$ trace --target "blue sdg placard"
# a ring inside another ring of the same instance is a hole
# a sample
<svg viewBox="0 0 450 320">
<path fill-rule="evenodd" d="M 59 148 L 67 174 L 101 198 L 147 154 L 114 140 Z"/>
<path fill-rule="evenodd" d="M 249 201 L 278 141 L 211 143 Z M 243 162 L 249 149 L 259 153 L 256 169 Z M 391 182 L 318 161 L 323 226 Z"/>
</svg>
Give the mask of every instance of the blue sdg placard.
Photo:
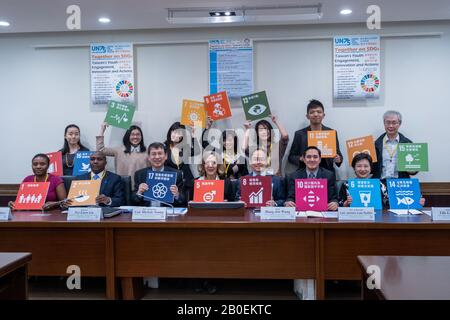
<svg viewBox="0 0 450 320">
<path fill-rule="evenodd" d="M 177 174 L 176 172 L 169 172 L 167 171 L 157 172 L 149 170 L 147 173 L 147 180 L 146 182 L 149 188 L 144 194 L 145 196 L 155 200 L 156 201 L 161 201 L 169 203 L 173 203 L 174 197 L 170 190 L 170 186 L 176 184 Z"/>
<path fill-rule="evenodd" d="M 387 179 L 387 186 L 389 198 L 390 208 L 393 209 L 422 209 L 420 202 L 421 194 L 420 189 L 419 180 L 415 178 L 409 179 Z"/>
<path fill-rule="evenodd" d="M 91 171 L 90 164 L 90 156 L 95 152 L 91 151 L 82 151 L 76 153 L 74 160 L 73 175 L 76 176 L 88 173 Z"/>
<path fill-rule="evenodd" d="M 352 198 L 351 207 L 372 207 L 376 210 L 381 210 L 382 208 L 381 196 L 380 185 L 380 179 L 348 179 L 349 192 Z"/>
</svg>

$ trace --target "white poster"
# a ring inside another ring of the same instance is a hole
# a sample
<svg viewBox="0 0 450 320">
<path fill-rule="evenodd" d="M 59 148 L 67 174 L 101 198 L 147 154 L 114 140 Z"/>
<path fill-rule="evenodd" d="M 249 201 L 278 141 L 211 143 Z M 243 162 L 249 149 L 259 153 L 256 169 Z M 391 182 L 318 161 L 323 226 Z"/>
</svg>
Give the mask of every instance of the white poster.
<svg viewBox="0 0 450 320">
<path fill-rule="evenodd" d="M 235 98 L 247 95 L 253 93 L 253 47 L 252 40 L 248 39 L 241 40 L 209 40 L 209 51 L 210 95 L 218 92 L 227 91 L 229 97 Z"/>
<path fill-rule="evenodd" d="M 91 45 L 90 49 L 91 61 L 91 98 L 92 104 L 106 104 L 111 100 L 129 102 L 134 104 L 135 89 L 134 80 L 133 51 L 133 43 L 96 43 Z"/>
<path fill-rule="evenodd" d="M 379 94 L 381 86 L 380 67 L 380 37 L 377 35 L 361 35 L 357 36 L 342 36 L 334 37 L 334 99 L 353 100 L 360 99 L 379 98 Z"/>
</svg>

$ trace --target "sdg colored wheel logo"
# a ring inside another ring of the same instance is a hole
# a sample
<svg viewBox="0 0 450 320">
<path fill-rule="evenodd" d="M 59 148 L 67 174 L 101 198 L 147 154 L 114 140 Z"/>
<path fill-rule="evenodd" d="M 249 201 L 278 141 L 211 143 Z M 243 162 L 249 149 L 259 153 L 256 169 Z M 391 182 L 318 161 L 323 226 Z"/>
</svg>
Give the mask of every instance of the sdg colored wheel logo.
<svg viewBox="0 0 450 320">
<path fill-rule="evenodd" d="M 117 95 L 123 98 L 127 98 L 133 93 L 134 87 L 132 83 L 127 80 L 122 80 L 116 84 L 116 91 Z"/>
</svg>

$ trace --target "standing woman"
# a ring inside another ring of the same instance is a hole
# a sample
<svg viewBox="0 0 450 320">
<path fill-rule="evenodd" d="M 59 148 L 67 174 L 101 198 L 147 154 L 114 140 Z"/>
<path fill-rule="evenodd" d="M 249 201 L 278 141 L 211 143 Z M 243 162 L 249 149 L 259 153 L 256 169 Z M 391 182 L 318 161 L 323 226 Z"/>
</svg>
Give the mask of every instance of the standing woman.
<svg viewBox="0 0 450 320">
<path fill-rule="evenodd" d="M 33 175 L 30 175 L 24 178 L 22 182 L 49 182 L 50 184 L 45 203 L 42 209 L 45 210 L 49 210 L 59 208 L 62 200 L 66 199 L 67 195 L 64 185 L 63 181 L 60 177 L 47 173 L 49 167 L 50 161 L 46 154 L 36 154 L 32 159 L 32 167 Z M 10 201 L 8 205 L 14 210 L 14 202 Z"/>
<path fill-rule="evenodd" d="M 237 180 L 241 177 L 249 174 L 247 166 L 247 161 L 245 157 L 238 154 L 238 138 L 234 130 L 225 130 L 222 135 L 223 149 L 223 162 L 225 169 L 225 174 L 226 178 L 233 180 Z"/>
<path fill-rule="evenodd" d="M 123 145 L 112 148 L 104 146 L 104 134 L 106 129 L 109 125 L 104 121 L 101 126 L 99 136 L 96 137 L 96 150 L 102 152 L 107 156 L 115 157 L 115 173 L 124 176 L 130 176 L 132 181 L 131 185 L 134 186 L 134 175 L 136 171 L 147 167 L 147 157 L 146 146 L 145 148 L 143 133 L 140 127 L 133 125 L 126 131 L 123 137 Z"/>
<path fill-rule="evenodd" d="M 178 122 L 174 122 L 170 127 L 167 133 L 166 140 L 164 143 L 168 151 L 167 155 L 167 159 L 164 165 L 174 169 L 182 171 L 183 176 L 184 190 L 187 201 L 192 200 L 193 196 L 194 177 L 191 169 L 189 164 L 184 163 L 183 158 L 185 154 L 182 152 L 187 152 L 192 153 L 191 146 L 183 142 L 183 134 L 186 127 Z"/>
<path fill-rule="evenodd" d="M 80 141 L 80 129 L 77 125 L 73 124 L 69 124 L 65 129 L 64 138 L 64 146 L 60 151 L 62 152 L 63 172 L 63 176 L 70 176 L 73 174 L 73 170 L 75 154 L 79 151 L 89 151 L 89 149 L 83 146 Z"/>
<path fill-rule="evenodd" d="M 255 126 L 256 136 L 256 145 L 252 145 L 252 150 L 249 150 L 250 144 L 249 146 L 251 122 L 247 121 L 244 125 L 246 129 L 243 146 L 243 150 L 247 156 L 256 149 L 260 149 L 266 152 L 268 167 L 267 171 L 269 175 L 276 175 L 281 176 L 282 161 L 289 141 L 289 136 L 286 130 L 278 120 L 276 116 L 271 115 L 272 122 L 274 123 L 279 131 L 280 135 L 279 141 L 275 141 L 273 126 L 266 120 L 261 120 L 257 122 Z"/>
</svg>

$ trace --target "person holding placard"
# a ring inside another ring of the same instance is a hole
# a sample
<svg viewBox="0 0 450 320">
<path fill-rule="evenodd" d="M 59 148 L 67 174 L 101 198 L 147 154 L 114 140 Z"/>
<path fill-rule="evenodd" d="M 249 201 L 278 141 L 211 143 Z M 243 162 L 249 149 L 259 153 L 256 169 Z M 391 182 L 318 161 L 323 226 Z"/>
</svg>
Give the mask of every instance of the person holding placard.
<svg viewBox="0 0 450 320">
<path fill-rule="evenodd" d="M 334 130 L 323 125 L 322 122 L 325 116 L 324 107 L 320 101 L 316 100 L 311 100 L 307 106 L 306 118 L 311 122 L 309 126 L 295 132 L 294 140 L 292 144 L 288 159 L 289 162 L 303 170 L 306 165 L 303 156 L 304 152 L 308 146 L 308 131 L 321 131 Z M 324 168 L 330 171 L 335 172 L 334 164 L 339 167 L 342 165 L 343 157 L 339 145 L 338 135 L 336 131 L 336 156 L 333 158 L 321 158 L 320 167 Z"/>
<path fill-rule="evenodd" d="M 66 176 L 71 176 L 73 172 L 74 161 L 76 153 L 79 151 L 89 151 L 89 149 L 84 146 L 80 141 L 80 129 L 77 125 L 73 124 L 69 124 L 65 129 L 64 136 L 64 144 L 63 148 L 58 151 L 62 151 L 63 175 Z"/>
<path fill-rule="evenodd" d="M 265 204 L 265 206 L 270 206 L 274 207 L 279 206 L 284 206 L 286 198 L 284 179 L 280 176 L 274 175 L 268 169 L 267 155 L 265 151 L 260 149 L 255 149 L 250 158 L 250 164 L 252 171 L 248 176 L 267 176 L 271 178 L 271 188 L 272 190 L 270 199 Z M 237 197 L 240 198 L 241 193 L 240 184 L 237 193 Z"/>
<path fill-rule="evenodd" d="M 200 176 L 197 180 L 224 180 L 224 200 L 229 201 L 235 201 L 235 195 L 233 191 L 232 183 L 229 179 L 225 177 L 225 168 L 223 164 L 219 160 L 218 155 L 214 152 L 207 151 L 209 152 L 205 152 L 202 158 L 202 164 L 198 166 L 198 169 Z"/>
<path fill-rule="evenodd" d="M 100 190 L 99 194 L 96 198 L 96 203 L 101 206 L 105 206 L 118 207 L 124 204 L 124 187 L 120 176 L 111 172 L 106 170 L 106 165 L 107 163 L 106 156 L 102 151 L 97 151 L 90 156 L 90 164 L 91 172 L 77 177 L 78 180 L 101 180 Z"/>
<path fill-rule="evenodd" d="M 269 174 L 281 176 L 282 174 L 282 162 L 289 140 L 289 136 L 286 130 L 275 115 L 271 115 L 271 120 L 276 126 L 278 130 L 275 130 L 268 120 L 261 120 L 256 123 L 254 128 L 256 141 L 250 137 L 251 122 L 247 120 L 244 124 L 246 131 L 242 148 L 246 155 L 250 155 L 254 150 L 259 149 L 263 150 L 266 154 L 268 167 L 267 170 Z"/>
<path fill-rule="evenodd" d="M 42 209 L 47 210 L 58 208 L 62 205 L 66 204 L 70 204 L 70 199 L 63 202 L 67 196 L 63 181 L 60 177 L 47 173 L 49 166 L 50 162 L 49 157 L 45 154 L 36 154 L 32 159 L 32 167 L 33 175 L 30 175 L 24 178 L 22 182 L 50 182 L 45 204 Z M 14 202 L 10 201 L 8 204 L 9 207 L 14 210 Z"/>
<path fill-rule="evenodd" d="M 401 143 L 411 143 L 413 142 L 398 131 L 402 123 L 402 117 L 401 112 L 390 110 L 383 113 L 383 120 L 385 131 L 375 142 L 375 147 L 378 161 L 374 164 L 373 177 L 382 179 L 383 180 L 389 178 L 410 178 L 411 175 L 417 174 L 417 172 L 399 172 L 397 168 L 398 146 Z"/>
<path fill-rule="evenodd" d="M 176 183 L 170 186 L 169 190 L 172 194 L 174 199 L 173 206 L 183 207 L 186 203 L 183 191 L 183 183 L 181 171 L 172 168 L 164 165 L 167 159 L 167 150 L 164 144 L 159 142 L 155 142 L 150 144 L 147 150 L 149 167 L 136 171 L 134 178 L 134 188 L 137 192 L 133 196 L 133 201 L 135 205 L 146 206 L 169 206 L 166 204 L 161 202 L 156 199 L 146 199 L 143 195 L 149 188 L 147 181 L 147 174 L 149 171 L 158 172 L 172 172 L 176 173 Z"/>
<path fill-rule="evenodd" d="M 125 133 L 122 140 L 123 145 L 112 148 L 110 147 L 106 147 L 104 143 L 104 134 L 107 127 L 109 126 L 107 122 L 103 122 L 100 128 L 99 134 L 96 138 L 96 147 L 97 151 L 102 151 L 107 156 L 111 156 L 115 158 L 115 174 L 123 176 L 130 176 L 132 181 L 132 185 L 134 185 L 134 175 L 136 171 L 147 167 L 147 156 L 143 133 L 140 127 L 135 125 L 130 126 L 128 130 Z"/>
<path fill-rule="evenodd" d="M 239 179 L 242 176 L 248 175 L 247 161 L 245 157 L 239 155 L 238 150 L 238 138 L 234 130 L 224 130 L 222 135 L 223 151 L 223 164 L 225 168 L 225 173 L 226 177 L 235 180 Z"/>
<path fill-rule="evenodd" d="M 334 172 L 318 166 L 321 162 L 321 152 L 316 146 L 309 146 L 303 153 L 302 158 L 305 163 L 306 167 L 298 170 L 287 176 L 287 184 L 288 192 L 285 206 L 290 207 L 296 207 L 295 198 L 295 179 L 327 179 L 328 205 L 328 210 L 335 211 L 338 209 L 338 199 L 336 189 L 336 180 Z"/>
</svg>

